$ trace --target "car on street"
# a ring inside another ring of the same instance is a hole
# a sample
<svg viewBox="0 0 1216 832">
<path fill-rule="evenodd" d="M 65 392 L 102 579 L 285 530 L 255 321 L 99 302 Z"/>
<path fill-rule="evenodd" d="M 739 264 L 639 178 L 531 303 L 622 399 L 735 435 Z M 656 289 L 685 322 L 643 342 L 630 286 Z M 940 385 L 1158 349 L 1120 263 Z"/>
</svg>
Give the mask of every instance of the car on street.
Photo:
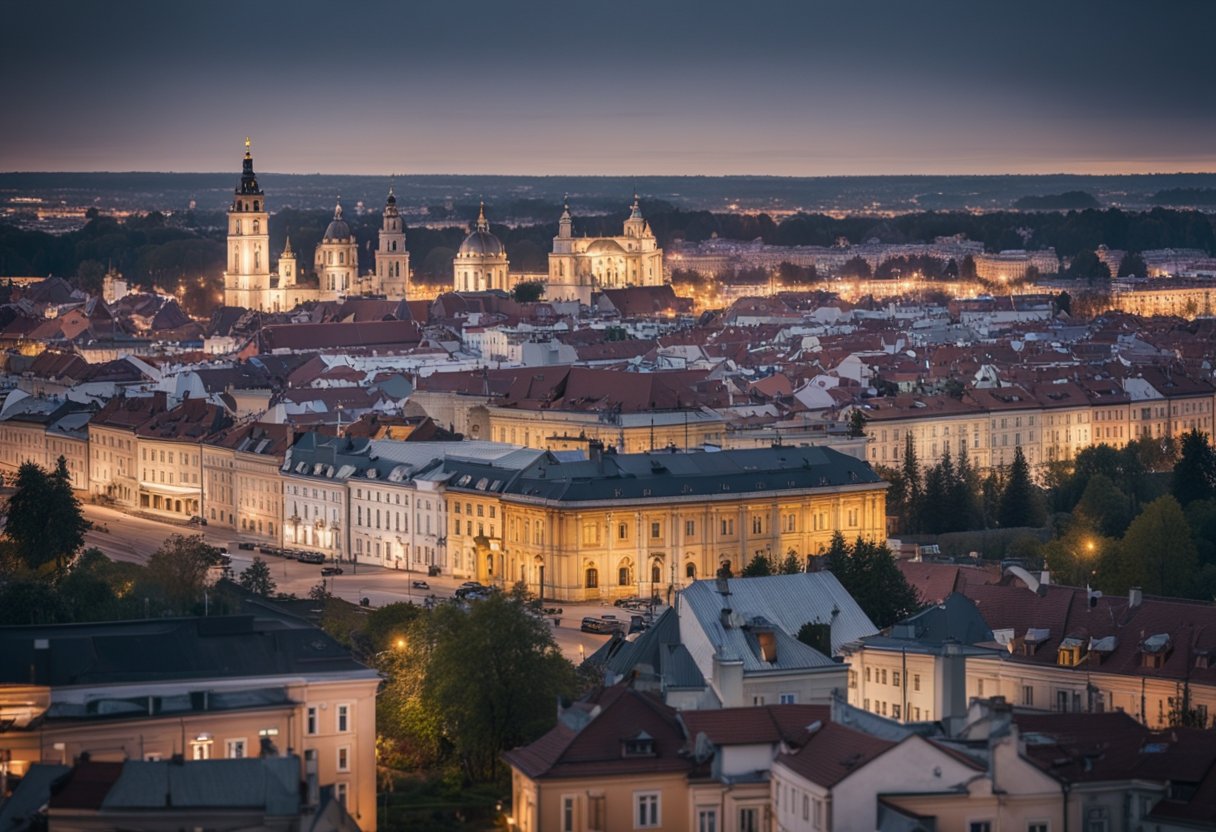
<svg viewBox="0 0 1216 832">
<path fill-rule="evenodd" d="M 427 590 L 431 589 L 427 581 L 420 580 L 413 580 L 411 583 L 411 589 Z"/>
<path fill-rule="evenodd" d="M 343 574 L 343 570 L 341 566 L 333 565 L 322 567 L 321 574 L 324 577 L 339 575 Z"/>
<path fill-rule="evenodd" d="M 326 559 L 323 553 L 311 551 L 305 551 L 298 553 L 296 558 L 300 563 L 319 564 L 324 563 Z"/>
<path fill-rule="evenodd" d="M 255 549 L 255 544 L 251 542 L 239 542 L 236 547 L 240 550 L 251 551 Z"/>
</svg>

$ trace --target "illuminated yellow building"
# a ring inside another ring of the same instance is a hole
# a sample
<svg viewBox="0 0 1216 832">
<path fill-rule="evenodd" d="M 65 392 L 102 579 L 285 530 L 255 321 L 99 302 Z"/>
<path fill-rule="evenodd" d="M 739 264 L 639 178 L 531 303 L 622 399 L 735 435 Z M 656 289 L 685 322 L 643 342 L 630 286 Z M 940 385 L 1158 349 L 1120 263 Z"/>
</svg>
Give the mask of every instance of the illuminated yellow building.
<svg viewBox="0 0 1216 832">
<path fill-rule="evenodd" d="M 548 453 L 521 471 L 509 471 L 486 464 L 448 462 L 456 473 L 447 485 L 449 504 L 462 503 L 462 516 L 449 511 L 450 522 L 461 524 L 459 539 L 452 530 L 448 545 L 471 545 L 477 557 L 477 579 L 507 587 L 521 581 L 539 595 L 569 601 L 589 601 L 630 596 L 663 596 L 693 580 L 714 575 L 724 566 L 737 573 L 760 554 L 780 561 L 791 554 L 801 562 L 826 548 L 837 529 L 848 538 L 884 539 L 886 485 L 865 462 L 824 447 L 791 447 L 713 452 L 613 454 L 593 445 L 590 459 L 563 461 Z M 490 502 L 474 517 L 467 516 L 474 497 L 482 504 L 497 495 L 500 519 L 490 516 Z"/>
</svg>

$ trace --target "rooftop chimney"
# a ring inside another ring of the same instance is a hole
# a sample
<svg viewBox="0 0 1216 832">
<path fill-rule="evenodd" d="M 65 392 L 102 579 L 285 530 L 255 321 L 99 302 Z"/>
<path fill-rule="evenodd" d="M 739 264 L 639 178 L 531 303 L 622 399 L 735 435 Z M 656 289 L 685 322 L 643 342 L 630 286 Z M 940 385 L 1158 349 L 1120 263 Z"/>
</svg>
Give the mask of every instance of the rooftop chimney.
<svg viewBox="0 0 1216 832">
<path fill-rule="evenodd" d="M 1134 609 L 1138 607 L 1142 604 L 1142 589 L 1139 587 L 1131 587 L 1129 590 L 1129 609 Z"/>
</svg>

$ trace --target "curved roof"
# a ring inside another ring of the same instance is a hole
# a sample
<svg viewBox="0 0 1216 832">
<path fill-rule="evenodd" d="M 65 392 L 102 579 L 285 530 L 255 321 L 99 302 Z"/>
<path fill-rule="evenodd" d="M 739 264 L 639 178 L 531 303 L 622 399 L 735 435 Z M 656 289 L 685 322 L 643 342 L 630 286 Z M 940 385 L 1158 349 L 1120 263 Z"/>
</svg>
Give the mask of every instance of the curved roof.
<svg viewBox="0 0 1216 832">
<path fill-rule="evenodd" d="M 342 219 L 342 208 L 339 203 L 335 209 L 334 218 L 327 227 L 323 237 L 326 240 L 334 240 L 347 239 L 352 237 L 350 226 Z"/>
<path fill-rule="evenodd" d="M 490 256 L 494 257 L 501 256 L 505 253 L 504 247 L 499 239 L 489 231 L 478 229 L 470 233 L 461 244 L 458 253 L 462 256 Z"/>
<path fill-rule="evenodd" d="M 588 246 L 587 253 L 618 254 L 622 254 L 626 252 L 619 243 L 612 239 L 608 238 L 603 238 L 595 241 Z"/>
</svg>

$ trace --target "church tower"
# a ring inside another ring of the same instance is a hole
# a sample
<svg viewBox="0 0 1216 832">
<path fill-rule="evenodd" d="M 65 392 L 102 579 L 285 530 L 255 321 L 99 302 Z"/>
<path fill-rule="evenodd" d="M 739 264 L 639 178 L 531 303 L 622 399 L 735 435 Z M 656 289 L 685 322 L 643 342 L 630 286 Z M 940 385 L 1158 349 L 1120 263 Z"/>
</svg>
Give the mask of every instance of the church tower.
<svg viewBox="0 0 1216 832">
<path fill-rule="evenodd" d="M 336 206 L 333 220 L 327 227 L 322 239 L 315 252 L 314 267 L 320 282 L 320 300 L 337 300 L 351 293 L 358 275 L 358 253 L 356 240 L 349 225 L 343 218 L 343 209 L 339 202 Z"/>
<path fill-rule="evenodd" d="M 242 177 L 235 191 L 234 200 L 228 214 L 228 267 L 224 277 L 225 293 L 224 304 L 262 310 L 265 305 L 265 294 L 270 288 L 270 261 L 268 215 L 263 194 L 254 174 L 250 139 L 246 137 Z"/>
<path fill-rule="evenodd" d="M 405 246 L 405 233 L 403 223 L 397 208 L 395 195 L 390 187 L 383 213 L 382 227 L 379 232 L 379 240 L 375 258 L 375 293 L 383 294 L 389 299 L 400 299 L 406 297 L 409 275 L 409 254 Z"/>
<path fill-rule="evenodd" d="M 279 283 L 279 288 L 292 288 L 296 287 L 297 271 L 296 258 L 291 246 L 290 237 L 288 237 L 283 251 L 280 256 L 278 263 Z"/>
</svg>

